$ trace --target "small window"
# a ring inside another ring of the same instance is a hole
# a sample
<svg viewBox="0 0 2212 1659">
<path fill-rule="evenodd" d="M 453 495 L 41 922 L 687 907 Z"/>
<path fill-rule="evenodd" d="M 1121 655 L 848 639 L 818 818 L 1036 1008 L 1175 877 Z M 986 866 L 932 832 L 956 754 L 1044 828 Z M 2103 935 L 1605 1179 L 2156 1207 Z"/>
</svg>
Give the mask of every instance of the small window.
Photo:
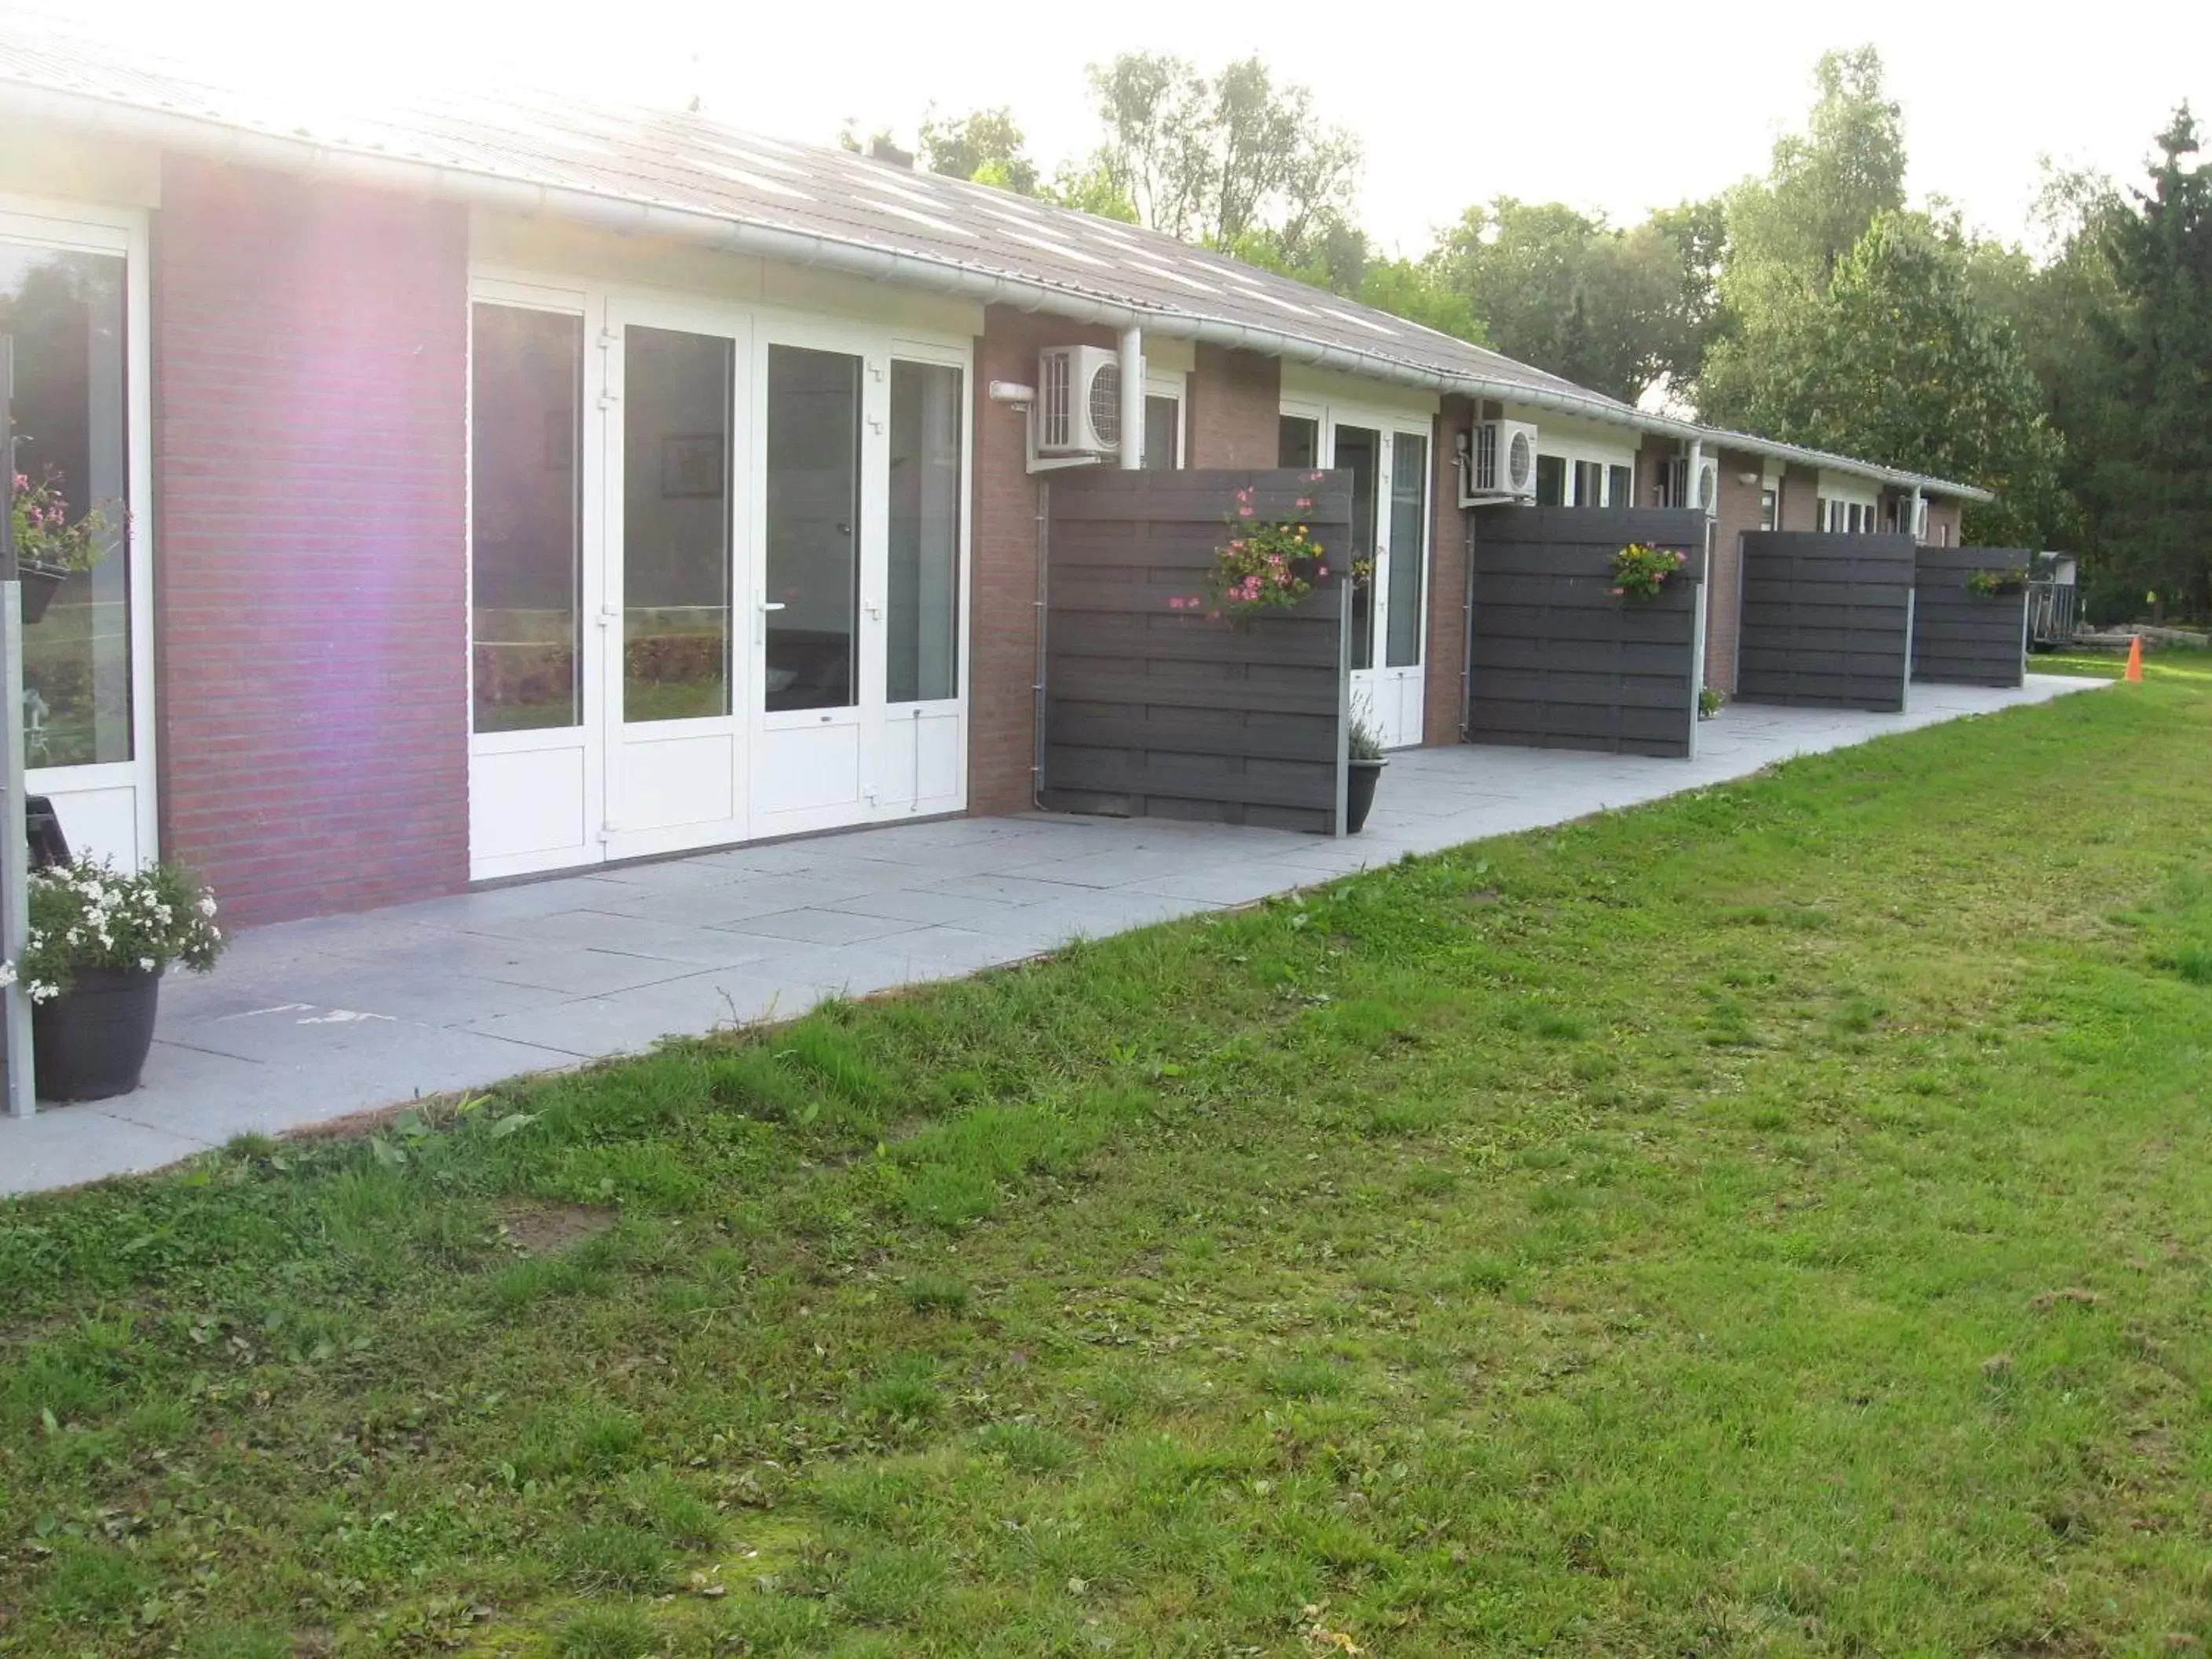
<svg viewBox="0 0 2212 1659">
<path fill-rule="evenodd" d="M 1763 531 L 1773 531 L 1778 528 L 1779 511 L 1779 494 L 1777 489 L 1769 488 L 1762 490 L 1760 499 L 1759 528 Z"/>
<path fill-rule="evenodd" d="M 1603 505 L 1605 468 L 1601 463 L 1578 460 L 1573 463 L 1574 506 L 1595 508 Z"/>
<path fill-rule="evenodd" d="M 1625 507 L 1633 505 L 1633 469 L 1628 465 L 1614 465 L 1608 468 L 1606 501 L 1608 505 Z"/>
<path fill-rule="evenodd" d="M 1181 465 L 1181 401 L 1172 396 L 1148 394 L 1145 404 L 1145 422 L 1140 463 L 1145 470 L 1176 470 Z"/>
<path fill-rule="evenodd" d="M 1318 466 L 1320 424 L 1317 419 L 1308 416 L 1285 415 L 1279 416 L 1279 466 L 1311 470 Z"/>
<path fill-rule="evenodd" d="M 1539 454 L 1536 468 L 1536 503 L 1542 506 L 1565 506 L 1567 475 L 1565 460 L 1561 457 Z"/>
</svg>

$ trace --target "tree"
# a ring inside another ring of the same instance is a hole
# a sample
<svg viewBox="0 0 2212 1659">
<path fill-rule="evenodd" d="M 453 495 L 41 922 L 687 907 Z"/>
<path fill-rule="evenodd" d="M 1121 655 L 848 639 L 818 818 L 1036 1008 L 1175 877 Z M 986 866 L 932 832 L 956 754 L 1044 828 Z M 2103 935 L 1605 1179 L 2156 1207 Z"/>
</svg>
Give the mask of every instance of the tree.
<svg viewBox="0 0 2212 1659">
<path fill-rule="evenodd" d="M 2158 137 L 2148 191 L 2134 192 L 2134 204 L 2106 216 L 2098 239 L 2113 283 L 2111 310 L 2093 319 L 2100 369 L 2098 386 L 2081 422 L 2096 448 L 2083 467 L 2082 487 L 2108 580 L 2103 586 L 2137 599 L 2154 592 L 2197 615 L 2212 614 L 2212 169 L 2195 162 L 2201 135 L 2185 103 Z"/>
<path fill-rule="evenodd" d="M 1359 163 L 1358 147 L 1346 132 L 1322 124 L 1305 87 L 1278 84 L 1256 56 L 1233 63 L 1209 79 L 1182 58 L 1159 53 L 1127 53 L 1089 70 L 1094 96 L 1107 135 L 1095 163 L 1115 191 L 1134 206 L 1141 223 L 1189 241 L 1228 250 L 1263 237 L 1281 264 L 1303 264 L 1336 222 L 1346 222 Z"/>
<path fill-rule="evenodd" d="M 2040 546 L 2042 527 L 2060 510 L 2058 467 L 2064 446 L 2043 414 L 2042 395 L 2011 327 L 1979 302 L 1969 269 L 1969 250 L 1955 223 L 1940 226 L 1923 213 L 1882 212 L 1833 270 L 1826 288 L 1784 327 L 1764 335 L 1762 356 L 1741 368 L 1743 424 L 1766 435 L 1995 489 L 1999 500 L 1970 510 L 1968 536 L 1980 542 Z"/>
<path fill-rule="evenodd" d="M 1502 196 L 1491 204 L 1471 208 L 1440 239 L 1428 262 L 1441 287 L 1461 301 L 1492 344 L 1508 355 L 1626 401 L 1634 401 L 1657 382 L 1693 368 L 1698 345 L 1689 301 L 1695 287 L 1686 270 L 1682 233 L 1654 222 L 1622 232 L 1560 204 L 1528 204 Z"/>
<path fill-rule="evenodd" d="M 1817 95 L 1804 133 L 1785 135 L 1775 143 L 1767 175 L 1743 181 L 1725 196 L 1726 255 L 1715 288 L 1716 309 L 1698 387 L 1701 412 L 1722 424 L 1747 425 L 1756 380 L 1778 343 L 1825 295 L 1836 270 L 1879 215 L 1903 208 L 1905 157 L 1900 110 L 1884 95 L 1881 57 L 1874 47 L 1824 53 L 1814 70 Z"/>
<path fill-rule="evenodd" d="M 1027 155 L 1024 135 L 1006 106 L 941 119 L 933 114 L 922 120 L 918 134 L 921 158 L 927 170 L 945 176 L 987 183 L 1024 195 L 1038 194 L 1039 170 Z"/>
</svg>

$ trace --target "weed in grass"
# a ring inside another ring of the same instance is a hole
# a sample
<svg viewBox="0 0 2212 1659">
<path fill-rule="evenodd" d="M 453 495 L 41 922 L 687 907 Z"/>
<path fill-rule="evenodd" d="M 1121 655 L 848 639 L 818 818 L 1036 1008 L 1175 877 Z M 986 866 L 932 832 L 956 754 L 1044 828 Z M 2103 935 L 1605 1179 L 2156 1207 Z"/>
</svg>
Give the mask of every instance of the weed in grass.
<svg viewBox="0 0 2212 1659">
<path fill-rule="evenodd" d="M 100 1625 L 127 1620 L 134 1610 L 155 1589 L 157 1581 L 151 1569 L 122 1550 L 72 1540 L 55 1550 L 48 1571 L 45 1600 L 48 1615 L 61 1624 Z"/>
<path fill-rule="evenodd" d="M 864 1414 L 900 1424 L 918 1424 L 936 1418 L 943 1406 L 943 1397 L 934 1380 L 935 1366 L 923 1355 L 902 1355 L 893 1359 L 880 1374 L 856 1390 L 852 1399 L 854 1409 Z"/>
<path fill-rule="evenodd" d="M 554 1649 L 558 1659 L 643 1659 L 656 1650 L 659 1639 L 653 1621 L 643 1610 L 624 1605 L 611 1604 L 579 1608 L 560 1629 Z"/>
<path fill-rule="evenodd" d="M 264 1626 L 227 1624 L 196 1632 L 183 1644 L 184 1659 L 294 1659 L 296 1650 L 291 1638 Z"/>
<path fill-rule="evenodd" d="M 711 1627 L 714 1652 L 761 1656 L 766 1659 L 817 1652 L 828 1645 L 833 1626 L 830 1611 L 821 1601 L 802 1596 L 767 1592 L 735 1596 L 716 1611 Z"/>
<path fill-rule="evenodd" d="M 911 1622 L 941 1595 L 950 1574 L 944 1559 L 933 1550 L 887 1544 L 859 1550 L 837 1577 L 834 1595 L 843 1613 L 861 1624 L 878 1626 Z"/>
<path fill-rule="evenodd" d="M 1402 1179 L 1403 1189 L 1411 1195 L 1427 1198 L 1441 1198 L 1455 1191 L 1459 1182 L 1459 1171 L 1443 1164 L 1424 1164 L 1407 1171 Z"/>
<path fill-rule="evenodd" d="M 674 1549 L 706 1550 L 722 1541 L 726 1522 L 714 1506 L 673 1472 L 665 1468 L 634 1470 L 623 1478 L 619 1492 L 624 1506 L 635 1522 Z"/>
<path fill-rule="evenodd" d="M 669 1569 L 669 1554 L 655 1534 L 635 1524 L 601 1522 L 573 1525 L 556 1536 L 552 1553 L 562 1582 L 581 1591 L 641 1591 L 657 1588 Z"/>
<path fill-rule="evenodd" d="M 977 1434 L 977 1446 L 985 1455 L 1003 1461 L 1012 1468 L 1030 1474 L 1048 1474 L 1067 1466 L 1076 1457 L 1075 1445 L 1064 1436 L 1034 1423 L 1016 1420 L 988 1425 Z"/>
<path fill-rule="evenodd" d="M 527 1425 L 514 1450 L 512 1462 L 520 1477 L 541 1479 L 568 1474 L 607 1473 L 635 1459 L 644 1445 L 643 1428 L 636 1418 L 618 1409 L 588 1402 L 549 1408 Z"/>
<path fill-rule="evenodd" d="M 1462 1258 L 1455 1264 L 1452 1277 L 1458 1285 L 1468 1290 L 1492 1295 L 1504 1291 L 1510 1285 L 1515 1276 L 1515 1266 L 1509 1258 L 1487 1251 L 1472 1253 Z"/>
<path fill-rule="evenodd" d="M 2192 945 L 2184 946 L 2175 953 L 2172 960 L 2173 971 L 2185 981 L 2194 985 L 2212 986 L 2212 945 Z"/>
<path fill-rule="evenodd" d="M 1332 1399 L 1344 1393 L 1348 1382 L 1343 1368 L 1322 1359 L 1300 1358 L 1262 1367 L 1259 1378 L 1260 1387 L 1267 1393 L 1286 1398 L 1307 1400 Z"/>
<path fill-rule="evenodd" d="M 906 1280 L 900 1288 L 900 1294 L 908 1306 L 921 1312 L 964 1313 L 971 1299 L 970 1287 L 962 1280 L 945 1275 L 924 1273 Z"/>
</svg>

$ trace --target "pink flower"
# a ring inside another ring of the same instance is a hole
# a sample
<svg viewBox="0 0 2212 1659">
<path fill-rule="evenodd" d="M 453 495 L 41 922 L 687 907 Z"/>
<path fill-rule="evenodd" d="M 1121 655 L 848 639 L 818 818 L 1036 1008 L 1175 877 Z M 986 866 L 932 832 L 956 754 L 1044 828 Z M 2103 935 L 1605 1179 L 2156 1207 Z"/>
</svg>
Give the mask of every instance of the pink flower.
<svg viewBox="0 0 2212 1659">
<path fill-rule="evenodd" d="M 1313 504 L 1311 498 L 1302 498 L 1297 500 L 1295 504 L 1297 508 L 1303 510 L 1310 509 Z"/>
<path fill-rule="evenodd" d="M 1620 586 L 1615 586 L 1609 589 L 1609 592 L 1615 597 L 1620 597 L 1625 596 L 1626 589 Z"/>
<path fill-rule="evenodd" d="M 1317 574 L 1322 577 L 1326 577 L 1328 573 L 1328 567 L 1324 564 L 1318 566 Z"/>
<path fill-rule="evenodd" d="M 1243 505 L 1238 508 L 1240 517 L 1249 519 L 1254 516 L 1254 509 L 1249 505 Z"/>
</svg>

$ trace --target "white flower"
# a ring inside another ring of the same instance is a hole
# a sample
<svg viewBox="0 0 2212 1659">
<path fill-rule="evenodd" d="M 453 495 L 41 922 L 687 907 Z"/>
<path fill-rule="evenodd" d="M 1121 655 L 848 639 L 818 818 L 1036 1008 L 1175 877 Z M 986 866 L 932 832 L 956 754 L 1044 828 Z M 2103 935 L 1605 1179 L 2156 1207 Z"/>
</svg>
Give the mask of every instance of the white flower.
<svg viewBox="0 0 2212 1659">
<path fill-rule="evenodd" d="M 204 893 L 198 901 L 198 907 L 201 915 L 204 917 L 211 919 L 217 914 L 217 902 L 212 895 Z"/>
<path fill-rule="evenodd" d="M 150 972 L 155 969 L 156 965 L 155 959 L 149 957 L 142 957 L 139 960 L 139 966 L 142 970 Z"/>
<path fill-rule="evenodd" d="M 25 987 L 27 993 L 33 1003 L 49 1001 L 60 994 L 58 987 L 49 981 L 32 981 Z"/>
<path fill-rule="evenodd" d="M 10 962 L 0 961 L 0 989 L 14 985 L 18 978 L 15 964 Z"/>
</svg>

